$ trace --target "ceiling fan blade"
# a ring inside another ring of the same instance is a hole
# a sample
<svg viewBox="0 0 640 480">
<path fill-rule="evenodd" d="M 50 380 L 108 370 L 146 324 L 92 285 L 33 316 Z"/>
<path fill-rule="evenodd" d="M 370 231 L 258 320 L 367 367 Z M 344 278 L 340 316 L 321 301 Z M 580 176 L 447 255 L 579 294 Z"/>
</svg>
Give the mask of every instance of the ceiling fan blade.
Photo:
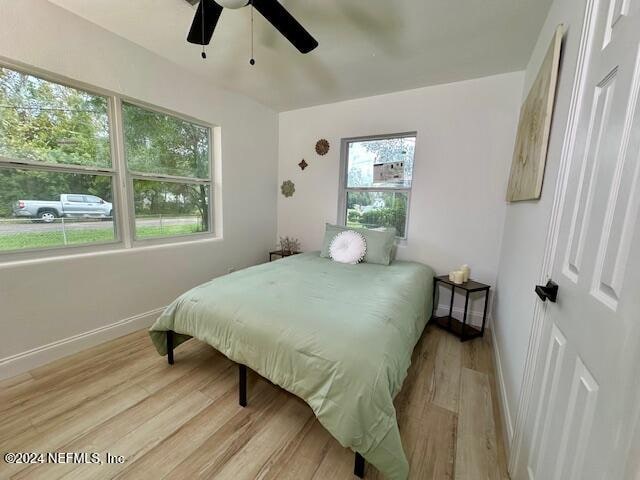
<svg viewBox="0 0 640 480">
<path fill-rule="evenodd" d="M 251 3 L 255 8 L 260 13 L 284 36 L 302 53 L 308 53 L 317 47 L 318 43 L 292 15 L 276 0 L 252 0 Z"/>
<path fill-rule="evenodd" d="M 213 0 L 201 0 L 198 7 L 186 40 L 190 43 L 201 45 L 208 45 L 212 37 L 215 28 L 223 9 L 223 7 L 218 4 Z M 204 25 L 203 22 L 203 16 L 204 18 Z"/>
</svg>

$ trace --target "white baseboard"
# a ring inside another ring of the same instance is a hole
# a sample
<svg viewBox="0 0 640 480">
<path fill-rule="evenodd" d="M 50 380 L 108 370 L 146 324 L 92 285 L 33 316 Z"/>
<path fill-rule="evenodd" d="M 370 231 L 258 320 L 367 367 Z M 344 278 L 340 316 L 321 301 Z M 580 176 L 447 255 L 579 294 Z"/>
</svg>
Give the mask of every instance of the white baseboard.
<svg viewBox="0 0 640 480">
<path fill-rule="evenodd" d="M 0 359 L 0 380 L 24 373 L 32 369 L 53 361 L 141 329 L 150 326 L 166 307 L 162 307 L 139 314 L 102 327 L 53 342 L 33 349 Z"/>
<path fill-rule="evenodd" d="M 512 418 L 507 400 L 502 367 L 499 350 L 494 328 L 490 328 L 491 334 L 491 341 L 495 360 L 495 364 L 497 385 L 499 392 L 499 400 L 500 410 L 502 414 L 502 419 L 505 426 L 505 433 L 506 437 L 505 442 L 507 458 L 511 449 L 511 444 L 514 430 L 512 420 Z"/>
<path fill-rule="evenodd" d="M 467 315 L 467 323 L 477 327 L 481 327 L 482 323 L 483 315 L 484 311 L 476 311 L 468 310 Z M 440 316 L 449 315 L 449 304 L 438 304 L 435 315 Z M 464 312 L 464 308 L 454 306 L 452 310 L 453 316 L 461 320 L 463 316 Z M 489 313 L 487 316 L 486 327 L 488 327 L 489 323 Z"/>
</svg>

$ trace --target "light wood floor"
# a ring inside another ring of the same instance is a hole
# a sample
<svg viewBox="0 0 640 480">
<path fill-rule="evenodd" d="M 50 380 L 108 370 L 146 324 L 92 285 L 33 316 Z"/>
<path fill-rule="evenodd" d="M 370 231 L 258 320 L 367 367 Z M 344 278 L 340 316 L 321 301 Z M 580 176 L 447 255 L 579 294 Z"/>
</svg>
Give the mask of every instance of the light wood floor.
<svg viewBox="0 0 640 480">
<path fill-rule="evenodd" d="M 237 367 L 206 344 L 191 340 L 176 349 L 176 364 L 170 368 L 152 347 L 146 331 L 141 331 L 61 360 L 0 383 L 0 452 L 99 452 L 125 456 L 124 464 L 58 464 L 14 465 L 0 461 L 0 479 L 89 479 L 93 478 L 170 479 L 214 478 L 219 479 L 352 479 L 353 453 L 342 447 L 320 425 L 305 402 L 249 373 L 249 406 L 243 409 L 237 403 Z M 411 464 L 411 479 L 507 479 L 490 344 L 481 338 L 464 344 L 443 331 L 429 325 L 415 350 L 412 366 L 396 404 L 405 451 Z M 365 478 L 382 478 L 368 463 Z"/>
</svg>

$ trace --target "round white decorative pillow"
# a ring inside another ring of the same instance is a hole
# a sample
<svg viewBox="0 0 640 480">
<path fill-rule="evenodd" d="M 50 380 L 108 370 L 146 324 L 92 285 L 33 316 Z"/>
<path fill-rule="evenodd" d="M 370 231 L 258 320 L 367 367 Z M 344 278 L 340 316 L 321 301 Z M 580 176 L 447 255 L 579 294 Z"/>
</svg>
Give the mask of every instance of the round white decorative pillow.
<svg viewBox="0 0 640 480">
<path fill-rule="evenodd" d="M 348 230 L 337 234 L 331 241 L 329 249 L 330 256 L 333 260 L 341 263 L 354 264 L 361 262 L 365 255 L 366 251 L 366 242 L 364 237 L 358 232 Z"/>
</svg>

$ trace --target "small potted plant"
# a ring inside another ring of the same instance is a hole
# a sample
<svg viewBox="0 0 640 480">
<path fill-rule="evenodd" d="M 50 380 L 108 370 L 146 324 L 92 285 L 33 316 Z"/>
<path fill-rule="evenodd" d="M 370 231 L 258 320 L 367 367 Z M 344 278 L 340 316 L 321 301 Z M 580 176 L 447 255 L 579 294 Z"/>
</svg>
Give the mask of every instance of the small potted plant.
<svg viewBox="0 0 640 480">
<path fill-rule="evenodd" d="M 280 248 L 284 256 L 285 255 L 291 255 L 299 252 L 300 248 L 300 243 L 298 239 L 292 238 L 286 236 L 284 237 L 280 237 Z"/>
</svg>

